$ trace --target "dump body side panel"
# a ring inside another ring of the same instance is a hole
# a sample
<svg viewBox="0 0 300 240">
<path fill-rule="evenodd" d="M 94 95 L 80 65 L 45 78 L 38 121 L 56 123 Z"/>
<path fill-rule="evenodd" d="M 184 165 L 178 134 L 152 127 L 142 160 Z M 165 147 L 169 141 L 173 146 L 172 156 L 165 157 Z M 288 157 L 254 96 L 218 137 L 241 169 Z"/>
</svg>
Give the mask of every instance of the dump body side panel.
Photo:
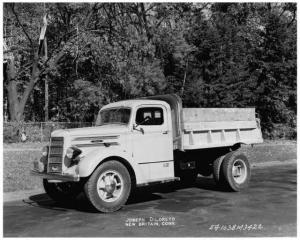
<svg viewBox="0 0 300 240">
<path fill-rule="evenodd" d="M 258 119 L 255 118 L 255 108 L 183 108 L 183 119 L 182 123 L 183 135 L 183 146 L 185 150 L 209 148 L 217 147 L 230 146 L 240 143 L 250 144 L 263 142 L 262 136 Z"/>
<path fill-rule="evenodd" d="M 184 123 L 197 122 L 208 122 L 229 121 L 255 121 L 255 108 L 183 108 L 183 119 Z"/>
</svg>

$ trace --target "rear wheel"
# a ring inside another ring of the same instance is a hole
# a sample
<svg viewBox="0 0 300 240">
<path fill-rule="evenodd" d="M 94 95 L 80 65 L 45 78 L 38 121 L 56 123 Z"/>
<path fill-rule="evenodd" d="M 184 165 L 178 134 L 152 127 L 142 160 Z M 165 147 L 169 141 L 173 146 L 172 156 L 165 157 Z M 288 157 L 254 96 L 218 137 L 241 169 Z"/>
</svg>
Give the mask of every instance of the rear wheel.
<svg viewBox="0 0 300 240">
<path fill-rule="evenodd" d="M 224 179 L 223 179 L 225 187 L 226 187 L 233 191 L 240 191 L 248 187 L 250 180 L 251 172 L 250 165 L 247 158 L 245 154 L 238 152 L 231 152 L 226 155 L 221 166 L 222 166 L 221 172 L 223 175 Z"/>
<path fill-rule="evenodd" d="M 43 184 L 45 191 L 51 199 L 52 199 L 57 202 L 66 202 L 72 200 L 78 196 L 82 189 L 80 184 L 79 183 L 69 182 L 57 182 L 59 183 L 53 182 L 49 182 L 49 180 L 45 179 L 43 179 Z"/>
<path fill-rule="evenodd" d="M 126 202 L 130 194 L 131 188 L 131 180 L 129 172 L 123 164 L 117 161 L 110 161 L 102 164 L 97 168 L 86 183 L 84 187 L 85 193 L 90 202 L 98 211 L 105 212 L 113 212 L 119 210 Z"/>
<path fill-rule="evenodd" d="M 221 173 L 221 166 L 224 159 L 225 155 L 223 155 L 214 160 L 213 165 L 213 177 L 217 185 L 220 185 L 222 182 L 222 176 L 220 175 Z"/>
</svg>

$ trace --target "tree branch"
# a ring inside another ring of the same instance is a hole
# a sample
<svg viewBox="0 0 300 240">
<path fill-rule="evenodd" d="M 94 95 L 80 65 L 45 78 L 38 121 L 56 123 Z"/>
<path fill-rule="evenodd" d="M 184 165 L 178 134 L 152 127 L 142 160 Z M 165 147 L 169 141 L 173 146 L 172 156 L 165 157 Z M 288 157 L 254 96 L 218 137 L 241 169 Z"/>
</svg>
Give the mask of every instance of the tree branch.
<svg viewBox="0 0 300 240">
<path fill-rule="evenodd" d="M 10 6 L 11 10 L 15 17 L 18 23 L 21 27 L 24 33 L 29 41 L 32 48 L 33 48 L 33 43 L 30 37 L 24 27 L 21 23 L 19 19 L 17 14 L 14 9 L 14 4 L 13 2 Z"/>
<path fill-rule="evenodd" d="M 88 13 L 86 18 L 83 20 L 84 26 L 84 28 L 87 28 L 89 22 L 93 14 L 98 10 L 97 5 L 98 7 L 98 3 L 94 3 L 93 7 L 92 8 Z"/>
<path fill-rule="evenodd" d="M 31 62 L 27 64 L 22 66 L 22 70 L 20 71 L 18 71 L 17 76 L 16 75 L 15 79 L 18 79 L 21 75 L 22 74 L 32 67 L 32 62 Z"/>
<path fill-rule="evenodd" d="M 288 25 L 287 28 L 289 28 L 295 20 L 296 18 L 296 9 L 294 9 L 293 12 L 293 17 L 291 21 Z"/>
</svg>

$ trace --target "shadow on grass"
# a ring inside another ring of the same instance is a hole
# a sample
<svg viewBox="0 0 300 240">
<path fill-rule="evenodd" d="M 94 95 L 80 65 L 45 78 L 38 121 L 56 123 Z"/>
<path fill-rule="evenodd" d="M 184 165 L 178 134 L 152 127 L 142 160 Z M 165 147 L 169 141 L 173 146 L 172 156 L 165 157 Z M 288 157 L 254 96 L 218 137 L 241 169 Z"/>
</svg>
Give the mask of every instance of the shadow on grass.
<svg viewBox="0 0 300 240">
<path fill-rule="evenodd" d="M 198 177 L 194 185 L 188 187 L 184 186 L 178 182 L 169 183 L 137 188 L 131 194 L 126 204 L 127 205 L 132 205 L 154 201 L 158 200 L 165 199 L 164 195 L 170 193 L 174 193 L 178 191 L 193 188 L 197 188 L 205 190 L 218 191 L 224 191 L 217 186 L 212 178 L 202 177 Z M 94 213 L 99 213 L 89 202 L 86 197 L 84 193 L 80 193 L 77 198 L 73 201 L 69 202 L 56 202 L 51 199 L 47 194 L 41 194 L 30 196 L 29 199 L 31 201 L 23 201 L 23 202 L 32 206 L 37 207 L 59 211 L 63 211 L 74 210 L 83 212 Z"/>
</svg>

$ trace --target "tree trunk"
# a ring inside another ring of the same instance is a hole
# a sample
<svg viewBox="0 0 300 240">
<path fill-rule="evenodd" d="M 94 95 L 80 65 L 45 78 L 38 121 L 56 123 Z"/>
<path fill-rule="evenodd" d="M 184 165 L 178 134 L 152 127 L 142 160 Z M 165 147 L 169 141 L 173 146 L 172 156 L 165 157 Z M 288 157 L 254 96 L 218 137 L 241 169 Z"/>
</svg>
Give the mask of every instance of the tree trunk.
<svg viewBox="0 0 300 240">
<path fill-rule="evenodd" d="M 8 98 L 9 106 L 10 120 L 19 122 L 23 120 L 24 116 L 23 115 L 26 103 L 39 76 L 38 61 L 38 56 L 36 53 L 34 60 L 32 68 L 32 72 L 30 80 L 28 84 L 22 97 L 18 96 L 16 76 L 16 71 L 15 67 L 14 60 L 13 58 L 9 59 L 8 64 L 7 72 L 8 84 L 7 88 L 8 92 Z"/>
<path fill-rule="evenodd" d="M 47 122 L 48 122 L 49 118 L 48 104 L 49 100 L 48 87 L 48 77 L 46 73 L 45 80 L 45 104 L 44 108 L 45 112 L 45 116 L 44 121 Z M 48 57 L 47 39 L 45 36 L 44 43 L 44 51 L 45 55 L 44 56 L 44 61 L 47 61 Z M 78 26 L 77 28 L 77 35 L 78 33 Z M 77 67 L 76 69 L 76 75 L 77 73 Z M 76 62 L 77 64 L 77 61 Z"/>
<path fill-rule="evenodd" d="M 9 106 L 10 120 L 13 121 L 20 121 L 19 107 L 17 91 L 17 83 L 15 79 L 16 75 L 14 60 L 12 56 L 8 61 L 7 64 L 7 77 L 8 85 L 7 83 L 8 100 Z"/>
<path fill-rule="evenodd" d="M 45 122 L 48 122 L 49 118 L 48 103 L 49 98 L 48 91 L 48 78 L 49 77 L 45 76 Z"/>
</svg>

